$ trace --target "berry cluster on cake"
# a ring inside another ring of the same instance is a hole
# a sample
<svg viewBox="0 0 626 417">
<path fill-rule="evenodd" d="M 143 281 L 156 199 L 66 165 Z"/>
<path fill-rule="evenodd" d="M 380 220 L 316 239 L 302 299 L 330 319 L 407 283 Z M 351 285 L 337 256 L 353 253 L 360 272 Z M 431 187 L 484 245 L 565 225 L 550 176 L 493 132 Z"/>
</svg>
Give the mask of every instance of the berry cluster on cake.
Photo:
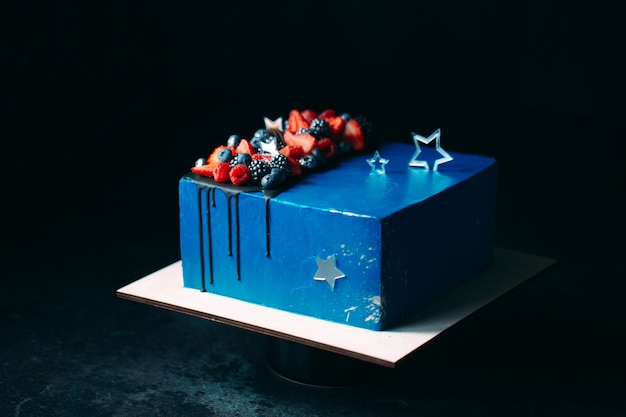
<svg viewBox="0 0 626 417">
<path fill-rule="evenodd" d="M 207 159 L 199 158 L 191 169 L 196 174 L 211 178 L 219 184 L 229 183 L 237 186 L 246 185 L 256 185 L 265 190 L 279 190 L 287 186 L 291 177 L 298 177 L 304 174 L 321 170 L 354 152 L 360 152 L 365 148 L 366 138 L 372 134 L 372 129 L 368 120 L 361 116 L 352 117 L 349 113 L 338 114 L 331 108 L 318 113 L 308 108 L 302 111 L 293 108 L 284 124 L 282 116 L 275 120 L 265 119 L 265 127 L 257 129 L 249 140 L 235 133 L 227 139 L 226 143 L 215 148 Z"/>
<path fill-rule="evenodd" d="M 421 160 L 429 149 L 405 143 L 387 143 L 376 148 L 375 158 L 360 151 L 371 149 L 366 143 L 371 127 L 364 117 L 352 117 L 332 111 L 291 110 L 287 119 L 265 120 L 265 125 L 248 138 L 233 135 L 198 162 L 179 180 L 180 240 L 184 286 L 192 290 L 205 291 L 289 312 L 376 331 L 389 329 L 456 285 L 479 274 L 491 264 L 497 173 L 496 160 L 483 156 L 446 152 L 440 169 L 428 169 L 429 163 Z M 438 150 L 440 134 L 420 139 L 427 144 L 436 137 Z M 385 169 L 373 169 L 372 164 L 385 161 Z"/>
</svg>

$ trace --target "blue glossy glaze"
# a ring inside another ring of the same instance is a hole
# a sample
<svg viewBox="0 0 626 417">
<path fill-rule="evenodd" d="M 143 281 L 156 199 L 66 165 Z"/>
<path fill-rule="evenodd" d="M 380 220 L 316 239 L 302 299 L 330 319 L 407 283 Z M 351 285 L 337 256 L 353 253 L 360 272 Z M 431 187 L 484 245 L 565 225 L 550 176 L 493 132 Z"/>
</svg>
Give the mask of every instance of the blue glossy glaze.
<svg viewBox="0 0 626 417">
<path fill-rule="evenodd" d="M 180 200 L 181 253 L 183 262 L 184 285 L 272 307 L 372 330 L 383 330 L 397 323 L 407 315 L 463 280 L 475 275 L 490 264 L 491 257 L 496 181 L 496 162 L 491 158 L 450 153 L 455 159 L 435 172 L 407 166 L 414 152 L 414 145 L 393 144 L 380 148 L 380 155 L 390 160 L 385 175 L 373 174 L 365 159 L 372 155 L 358 155 L 325 172 L 311 175 L 269 201 L 269 229 L 270 257 L 266 256 L 265 200 L 262 194 L 257 192 L 239 194 L 238 202 L 216 189 L 214 208 L 210 203 L 209 194 L 191 178 L 183 177 L 179 183 Z M 317 269 L 316 258 L 325 259 L 330 255 L 336 255 L 338 268 L 347 276 L 338 280 L 333 291 L 326 282 L 313 279 Z M 231 228 L 233 254 L 228 254 L 228 232 Z M 235 233 L 237 212 L 239 216 L 239 233 Z M 239 259 L 236 251 L 238 241 Z"/>
</svg>

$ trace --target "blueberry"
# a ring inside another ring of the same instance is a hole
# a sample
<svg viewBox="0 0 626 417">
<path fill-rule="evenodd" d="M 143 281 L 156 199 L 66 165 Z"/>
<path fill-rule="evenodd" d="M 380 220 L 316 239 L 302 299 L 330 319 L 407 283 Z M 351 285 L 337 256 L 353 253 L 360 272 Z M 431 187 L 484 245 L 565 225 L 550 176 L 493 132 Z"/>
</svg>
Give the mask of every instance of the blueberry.
<svg viewBox="0 0 626 417">
<path fill-rule="evenodd" d="M 231 146 L 236 148 L 239 145 L 240 141 L 241 140 L 239 136 L 235 134 L 231 135 L 230 135 L 227 140 L 227 146 Z"/>
<path fill-rule="evenodd" d="M 233 158 L 233 154 L 230 148 L 222 148 L 218 154 L 218 158 L 220 162 L 230 162 Z"/>
<path fill-rule="evenodd" d="M 348 121 L 352 118 L 350 114 L 348 113 L 343 113 L 339 116 L 342 118 L 347 122 Z"/>
<path fill-rule="evenodd" d="M 269 132 L 265 128 L 261 128 L 254 132 L 253 138 L 257 137 L 262 141 L 268 143 L 269 143 L 271 139 Z"/>
<path fill-rule="evenodd" d="M 249 166 L 252 161 L 252 157 L 249 154 L 243 153 L 239 154 L 238 154 L 236 158 L 238 164 L 244 164 L 247 166 Z"/>
<path fill-rule="evenodd" d="M 344 155 L 350 153 L 352 150 L 352 146 L 350 142 L 346 140 L 344 140 L 338 143 L 337 149 L 339 154 Z"/>
<path fill-rule="evenodd" d="M 327 160 L 326 156 L 325 155 L 321 149 L 317 148 L 315 148 L 311 153 L 312 156 L 317 160 L 318 166 L 322 166 L 326 164 Z"/>
<path fill-rule="evenodd" d="M 307 170 L 312 170 L 316 168 L 318 164 L 318 162 L 316 158 L 312 155 L 306 155 L 299 159 L 299 162 L 302 167 L 303 168 Z"/>
<path fill-rule="evenodd" d="M 254 136 L 250 139 L 250 143 L 257 151 L 261 149 L 261 145 L 262 139 L 260 136 Z"/>
<path fill-rule="evenodd" d="M 266 175 L 261 179 L 261 187 L 268 189 L 275 189 L 279 188 L 286 180 L 286 175 L 279 174 L 281 173 L 276 174 L 273 172 Z M 278 172 L 282 172 L 279 169 Z"/>
</svg>

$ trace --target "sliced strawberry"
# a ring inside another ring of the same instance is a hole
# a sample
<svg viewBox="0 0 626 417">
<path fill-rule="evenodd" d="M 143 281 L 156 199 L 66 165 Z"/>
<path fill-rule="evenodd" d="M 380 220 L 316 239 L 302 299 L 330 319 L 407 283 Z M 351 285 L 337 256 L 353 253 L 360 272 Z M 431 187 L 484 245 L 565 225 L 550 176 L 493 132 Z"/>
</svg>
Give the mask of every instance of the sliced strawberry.
<svg viewBox="0 0 626 417">
<path fill-rule="evenodd" d="M 297 135 L 290 132 L 291 131 L 286 131 L 283 138 L 286 144 L 292 146 L 301 146 L 305 155 L 309 155 L 317 145 L 317 140 L 314 136 L 305 133 Z"/>
<path fill-rule="evenodd" d="M 333 109 L 327 109 L 318 114 L 318 118 L 324 120 L 328 119 L 329 117 L 333 117 L 337 115 Z"/>
<path fill-rule="evenodd" d="M 208 164 L 199 166 L 195 166 L 191 168 L 191 171 L 199 175 L 205 176 L 208 177 L 213 177 L 214 168 L 218 164 L 212 163 Z"/>
<path fill-rule="evenodd" d="M 327 159 L 330 159 L 334 157 L 336 153 L 336 146 L 334 142 L 330 139 L 328 138 L 323 138 L 319 140 L 318 141 L 318 148 L 323 152 Z"/>
<path fill-rule="evenodd" d="M 352 146 L 355 151 L 362 151 L 365 147 L 365 142 L 363 132 L 361 126 L 355 119 L 351 119 L 346 123 L 343 134 L 344 139 L 348 141 Z"/>
<path fill-rule="evenodd" d="M 303 116 L 298 110 L 294 109 L 290 111 L 288 122 L 288 129 L 291 133 L 295 133 L 299 131 L 299 129 L 304 128 L 309 128 L 310 124 Z"/>
<path fill-rule="evenodd" d="M 346 123 L 345 119 L 339 116 L 332 116 L 325 119 L 328 124 L 331 131 L 331 137 L 334 141 L 340 139 L 343 134 Z"/>
<path fill-rule="evenodd" d="M 272 156 L 271 154 L 257 153 L 252 155 L 252 159 L 255 160 L 263 160 L 267 162 L 268 162 L 271 160 Z"/>
<path fill-rule="evenodd" d="M 254 155 L 256 149 L 252 146 L 250 141 L 246 139 L 241 139 L 240 143 L 239 144 L 236 149 L 236 153 L 239 154 L 245 154 Z"/>
<path fill-rule="evenodd" d="M 316 117 L 317 119 L 317 114 L 313 110 L 307 109 L 306 109 L 302 111 L 301 114 L 306 121 L 310 124 Z"/>
<path fill-rule="evenodd" d="M 289 157 L 289 156 L 287 157 L 291 166 L 291 175 L 294 176 L 298 176 L 302 175 L 302 168 L 297 158 Z"/>
<path fill-rule="evenodd" d="M 215 181 L 221 183 L 230 181 L 230 163 L 226 162 L 219 162 L 215 167 L 213 173 L 213 177 Z"/>
<path fill-rule="evenodd" d="M 290 158 L 298 159 L 304 156 L 304 151 L 301 145 L 288 145 L 284 147 L 279 151 L 279 152 L 286 156 Z"/>
<path fill-rule="evenodd" d="M 230 170 L 229 175 L 231 182 L 235 185 L 240 185 L 244 184 L 250 180 L 251 176 L 249 169 L 245 164 L 237 164 Z"/>
</svg>

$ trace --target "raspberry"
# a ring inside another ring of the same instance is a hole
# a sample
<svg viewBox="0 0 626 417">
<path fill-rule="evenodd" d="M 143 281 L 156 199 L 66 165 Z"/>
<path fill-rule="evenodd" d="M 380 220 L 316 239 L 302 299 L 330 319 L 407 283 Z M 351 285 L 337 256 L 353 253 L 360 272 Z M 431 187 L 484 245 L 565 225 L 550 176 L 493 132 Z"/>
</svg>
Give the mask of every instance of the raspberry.
<svg viewBox="0 0 626 417">
<path fill-rule="evenodd" d="M 221 183 L 226 182 L 230 180 L 229 171 L 230 173 L 230 164 L 227 162 L 222 162 L 217 164 L 215 168 L 213 173 L 213 177 L 215 181 Z"/>
<path fill-rule="evenodd" d="M 336 153 L 336 148 L 335 144 L 331 139 L 327 138 L 323 138 L 318 141 L 318 148 L 322 150 L 322 151 L 328 160 L 334 157 Z"/>
<path fill-rule="evenodd" d="M 244 184 L 250 180 L 251 176 L 249 169 L 245 164 L 237 164 L 230 170 L 229 175 L 231 182 L 235 185 L 240 185 Z"/>
</svg>

